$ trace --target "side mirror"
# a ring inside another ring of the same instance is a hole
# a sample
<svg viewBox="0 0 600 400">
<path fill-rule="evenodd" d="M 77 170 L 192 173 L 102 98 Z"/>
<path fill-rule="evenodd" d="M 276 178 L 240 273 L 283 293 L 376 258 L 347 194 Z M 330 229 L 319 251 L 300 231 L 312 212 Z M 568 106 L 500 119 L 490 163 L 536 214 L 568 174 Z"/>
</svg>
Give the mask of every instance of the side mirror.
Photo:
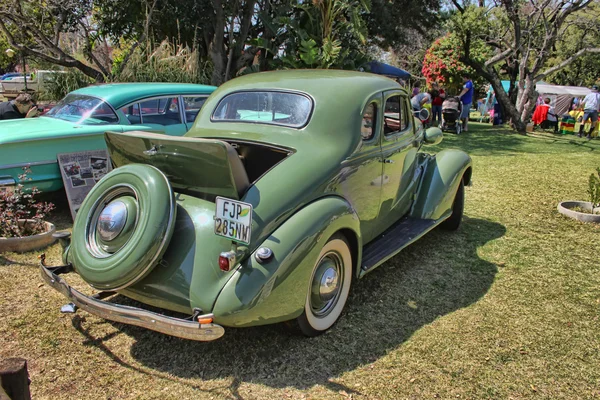
<svg viewBox="0 0 600 400">
<path fill-rule="evenodd" d="M 443 139 L 443 135 L 442 130 L 436 127 L 431 127 L 427 129 L 426 128 L 424 135 L 424 142 L 427 144 L 435 145 L 440 143 Z"/>
<path fill-rule="evenodd" d="M 427 120 L 428 119 L 429 119 L 430 114 L 428 110 L 429 109 L 424 108 L 419 111 L 414 111 L 414 115 L 422 122 Z"/>
</svg>

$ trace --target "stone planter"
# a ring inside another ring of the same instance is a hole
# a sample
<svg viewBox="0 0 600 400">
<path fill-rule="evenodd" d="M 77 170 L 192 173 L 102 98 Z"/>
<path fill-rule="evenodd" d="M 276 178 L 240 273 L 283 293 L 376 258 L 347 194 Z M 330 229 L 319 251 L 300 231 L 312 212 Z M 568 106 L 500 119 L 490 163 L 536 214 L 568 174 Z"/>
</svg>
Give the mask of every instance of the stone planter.
<svg viewBox="0 0 600 400">
<path fill-rule="evenodd" d="M 559 203 L 558 207 L 558 211 L 562 214 L 568 217 L 578 220 L 582 222 L 595 223 L 600 223 L 600 206 L 592 209 L 592 205 L 590 202 L 576 201 L 567 201 Z M 574 208 L 578 208 L 587 211 L 585 212 L 575 211 Z"/>
<path fill-rule="evenodd" d="M 55 242 L 56 239 L 52 236 L 55 231 L 55 227 L 52 223 L 44 222 L 47 232 L 31 236 L 8 238 L 0 237 L 0 253 L 11 251 L 14 252 L 26 252 L 46 247 Z M 24 224 L 29 223 L 33 220 L 20 220 Z"/>
</svg>

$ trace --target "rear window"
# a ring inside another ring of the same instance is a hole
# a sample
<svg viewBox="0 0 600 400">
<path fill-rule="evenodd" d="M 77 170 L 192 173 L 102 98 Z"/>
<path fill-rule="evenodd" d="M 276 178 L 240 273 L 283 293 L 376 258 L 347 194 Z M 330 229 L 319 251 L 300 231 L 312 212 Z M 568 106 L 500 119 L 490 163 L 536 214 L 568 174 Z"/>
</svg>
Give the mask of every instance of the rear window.
<svg viewBox="0 0 600 400">
<path fill-rule="evenodd" d="M 240 92 L 231 94 L 222 99 L 213 113 L 211 121 L 230 121 L 256 123 L 273 124 L 298 128 L 307 124 L 312 110 L 312 101 L 308 96 L 297 93 L 264 91 L 262 92 Z"/>
</svg>

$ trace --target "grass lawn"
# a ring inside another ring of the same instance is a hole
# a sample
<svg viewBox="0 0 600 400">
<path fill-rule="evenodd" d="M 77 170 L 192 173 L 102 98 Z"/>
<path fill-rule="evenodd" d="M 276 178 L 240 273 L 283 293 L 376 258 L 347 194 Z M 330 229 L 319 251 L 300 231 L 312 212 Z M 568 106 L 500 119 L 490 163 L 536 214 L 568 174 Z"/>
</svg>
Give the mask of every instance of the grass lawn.
<svg viewBox="0 0 600 400">
<path fill-rule="evenodd" d="M 466 189 L 466 216 L 461 229 L 453 234 L 436 230 L 354 285 L 347 308 L 338 324 L 327 334 L 311 339 L 291 335 L 281 326 L 226 330 L 224 338 L 208 343 L 187 341 L 129 326 L 108 322 L 81 311 L 74 317 L 58 313 L 66 299 L 40 282 L 35 255 L 0 255 L 0 359 L 17 356 L 28 359 L 33 399 L 192 399 L 201 398 L 254 399 L 351 399 L 600 399 L 600 270 L 599 266 L 600 226 L 583 224 L 560 215 L 555 209 L 559 200 L 586 200 L 587 177 L 600 163 L 600 141 L 542 134 L 522 136 L 488 125 L 470 123 L 471 132 L 458 136 L 448 134 L 438 149 L 458 147 L 470 152 L 474 161 L 473 186 Z M 58 244 L 46 252 L 50 263 L 60 263 Z M 69 225 L 67 210 L 54 216 L 62 228 Z"/>
</svg>

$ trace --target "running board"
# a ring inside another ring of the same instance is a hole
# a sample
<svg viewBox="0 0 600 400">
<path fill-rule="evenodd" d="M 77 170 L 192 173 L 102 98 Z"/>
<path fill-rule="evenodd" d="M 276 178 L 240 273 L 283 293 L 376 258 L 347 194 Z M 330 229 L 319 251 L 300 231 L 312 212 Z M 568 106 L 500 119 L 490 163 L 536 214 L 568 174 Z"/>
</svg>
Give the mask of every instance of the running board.
<svg viewBox="0 0 600 400">
<path fill-rule="evenodd" d="M 362 267 L 362 275 L 380 265 L 398 253 L 404 248 L 411 244 L 427 233 L 444 220 L 444 218 L 439 220 L 423 219 L 404 217 L 389 228 L 385 232 L 368 244 L 363 248 Z"/>
</svg>

